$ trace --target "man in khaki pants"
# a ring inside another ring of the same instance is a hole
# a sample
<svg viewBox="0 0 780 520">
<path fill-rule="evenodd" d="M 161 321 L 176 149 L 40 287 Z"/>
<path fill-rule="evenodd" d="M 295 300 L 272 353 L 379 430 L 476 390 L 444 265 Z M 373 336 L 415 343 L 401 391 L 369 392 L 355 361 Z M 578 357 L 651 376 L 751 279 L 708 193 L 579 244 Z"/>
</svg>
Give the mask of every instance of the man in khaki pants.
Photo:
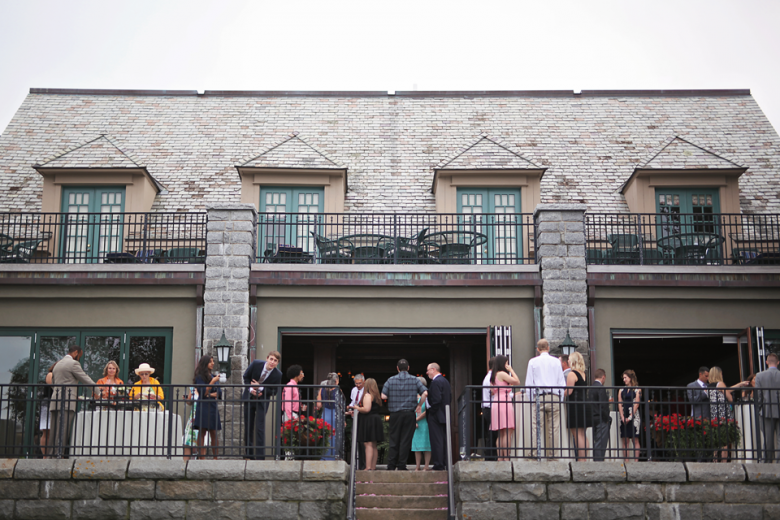
<svg viewBox="0 0 780 520">
<path fill-rule="evenodd" d="M 545 442 L 542 457 L 552 460 L 556 459 L 561 455 L 560 420 L 560 414 L 561 400 L 566 383 L 560 361 L 549 354 L 549 344 L 546 339 L 542 339 L 536 344 L 537 356 L 529 361 L 528 366 L 525 385 L 528 389 L 531 403 L 531 415 L 533 456 L 536 456 L 537 435 L 545 438 Z M 537 415 L 539 415 L 541 434 L 537 433 Z"/>
<path fill-rule="evenodd" d="M 51 432 L 48 445 L 55 448 L 48 451 L 56 456 L 65 455 L 69 442 L 69 437 L 76 409 L 78 390 L 77 386 L 78 382 L 94 385 L 94 381 L 84 372 L 79 362 L 83 354 L 81 347 L 72 344 L 69 348 L 68 354 L 58 361 L 52 372 L 54 389 L 51 399 Z M 58 451 L 61 445 L 63 451 Z"/>
</svg>

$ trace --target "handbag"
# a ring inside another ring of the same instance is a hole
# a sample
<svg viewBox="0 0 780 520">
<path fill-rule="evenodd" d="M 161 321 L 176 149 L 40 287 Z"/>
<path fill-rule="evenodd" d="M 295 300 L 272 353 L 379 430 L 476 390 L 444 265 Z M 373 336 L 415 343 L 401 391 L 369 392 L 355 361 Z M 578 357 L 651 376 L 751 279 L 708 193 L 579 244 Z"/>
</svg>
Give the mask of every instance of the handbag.
<svg viewBox="0 0 780 520">
<path fill-rule="evenodd" d="M 636 432 L 640 432 L 639 431 L 641 423 L 641 418 L 639 414 L 635 413 L 633 416 L 632 422 Z"/>
</svg>

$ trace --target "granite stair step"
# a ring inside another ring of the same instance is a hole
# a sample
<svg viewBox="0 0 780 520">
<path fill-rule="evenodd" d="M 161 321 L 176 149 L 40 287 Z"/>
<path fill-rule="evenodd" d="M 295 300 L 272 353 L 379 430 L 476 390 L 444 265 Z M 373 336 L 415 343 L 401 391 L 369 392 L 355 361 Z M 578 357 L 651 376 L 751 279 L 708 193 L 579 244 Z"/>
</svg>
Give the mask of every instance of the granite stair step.
<svg viewBox="0 0 780 520">
<path fill-rule="evenodd" d="M 381 495 L 377 496 L 356 496 L 356 507 L 391 509 L 435 509 L 447 507 L 447 496 L 414 496 Z"/>
<path fill-rule="evenodd" d="M 384 471 L 379 470 L 375 471 L 356 471 L 356 481 L 359 483 L 446 483 L 448 478 L 446 471 Z"/>
<path fill-rule="evenodd" d="M 356 510 L 356 520 L 447 520 L 447 510 L 413 509 L 391 509 L 374 508 L 370 509 L 360 509 Z"/>
<path fill-rule="evenodd" d="M 446 495 L 448 491 L 446 483 L 434 484 L 436 483 L 359 483 L 356 487 L 356 495 L 400 495 L 409 496 L 416 495 L 433 496 Z"/>
</svg>

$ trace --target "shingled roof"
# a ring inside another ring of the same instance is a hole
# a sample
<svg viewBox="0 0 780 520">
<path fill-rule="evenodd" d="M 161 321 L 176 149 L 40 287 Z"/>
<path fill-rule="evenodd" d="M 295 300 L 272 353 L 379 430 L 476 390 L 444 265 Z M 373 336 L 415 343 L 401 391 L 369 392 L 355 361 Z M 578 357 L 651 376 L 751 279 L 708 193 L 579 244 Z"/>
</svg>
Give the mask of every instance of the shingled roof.
<svg viewBox="0 0 780 520">
<path fill-rule="evenodd" d="M 435 168 L 515 168 L 527 162 L 547 170 L 539 185 L 543 203 L 584 201 L 592 212 L 629 211 L 620 187 L 640 165 L 655 168 L 671 165 L 721 167 L 723 159 L 748 169 L 739 179 L 742 211 L 780 213 L 780 138 L 748 91 L 542 92 L 372 93 L 174 92 L 32 90 L 0 138 L 0 211 L 40 211 L 42 180 L 32 167 L 62 150 L 73 149 L 102 135 L 113 137 L 94 143 L 108 151 L 111 138 L 122 144 L 120 150 L 132 150 L 144 163 L 125 153 L 168 188 L 155 198 L 153 210 L 184 211 L 240 201 L 241 182 L 234 165 L 269 167 L 348 169 L 350 181 L 344 204 L 347 212 L 435 212 L 435 196 L 430 190 Z M 94 155 L 82 157 L 77 152 L 59 164 L 113 164 L 114 159 Z M 682 136 L 662 149 L 658 149 L 671 136 Z"/>
<path fill-rule="evenodd" d="M 485 169 L 540 169 L 542 168 L 496 139 L 482 133 L 477 139 L 461 150 L 454 156 L 439 163 L 435 169 L 457 170 L 462 169 L 470 170 Z"/>
<path fill-rule="evenodd" d="M 34 166 L 38 168 L 82 168 L 86 169 L 95 168 L 143 168 L 144 166 L 120 148 L 112 139 L 105 135 L 99 135 L 95 138 L 62 151 Z"/>
<path fill-rule="evenodd" d="M 674 136 L 664 141 L 659 150 L 650 155 L 638 168 L 643 169 L 671 169 L 675 170 L 696 169 L 731 169 L 744 167 L 716 153 L 679 136 Z"/>
<path fill-rule="evenodd" d="M 335 169 L 345 169 L 345 166 L 328 157 L 325 153 L 301 137 L 298 132 L 294 132 L 279 142 L 262 151 L 257 155 L 241 162 L 238 167 L 275 168 Z"/>
</svg>

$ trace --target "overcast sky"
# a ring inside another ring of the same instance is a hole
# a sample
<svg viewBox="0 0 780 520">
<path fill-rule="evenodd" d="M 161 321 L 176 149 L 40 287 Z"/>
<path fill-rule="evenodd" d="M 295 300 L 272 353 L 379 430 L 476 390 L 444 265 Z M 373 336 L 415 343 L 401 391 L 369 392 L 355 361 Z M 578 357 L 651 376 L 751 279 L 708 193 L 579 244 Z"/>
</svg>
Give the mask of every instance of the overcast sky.
<svg viewBox="0 0 780 520">
<path fill-rule="evenodd" d="M 164 1 L 0 0 L 0 130 L 5 128 L 31 87 L 218 90 L 389 90 L 696 89 L 749 88 L 777 130 L 780 119 L 780 2 L 776 1 L 557 1 L 361 1 Z"/>
</svg>

